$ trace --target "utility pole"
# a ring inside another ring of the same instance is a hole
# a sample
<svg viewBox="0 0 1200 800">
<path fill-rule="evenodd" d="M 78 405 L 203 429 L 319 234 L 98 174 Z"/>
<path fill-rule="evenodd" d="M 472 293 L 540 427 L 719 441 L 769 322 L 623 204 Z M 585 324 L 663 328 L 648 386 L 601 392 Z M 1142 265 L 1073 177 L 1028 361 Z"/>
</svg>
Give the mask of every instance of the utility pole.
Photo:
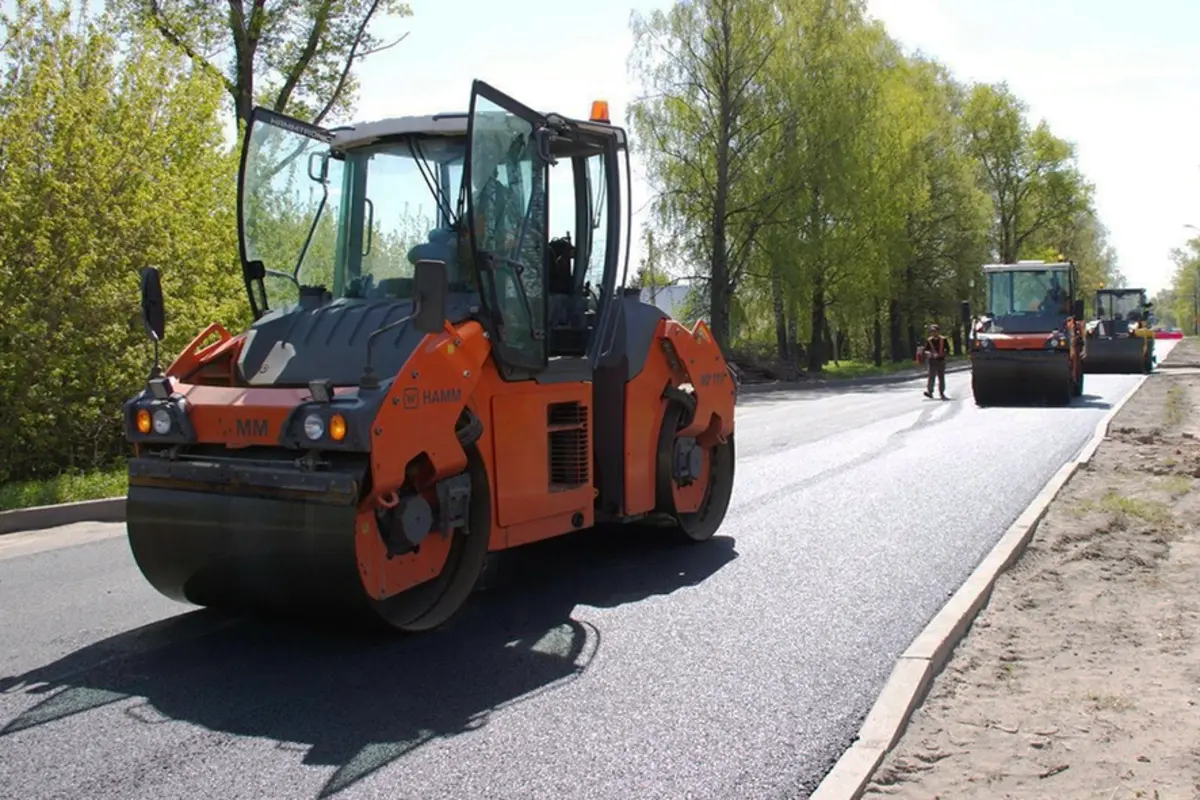
<svg viewBox="0 0 1200 800">
<path fill-rule="evenodd" d="M 1198 262 L 1196 267 L 1192 293 L 1193 305 L 1193 335 L 1200 336 L 1200 262 Z M 1196 231 L 1200 231 L 1196 225 L 1186 224 L 1182 227 Z"/>
</svg>

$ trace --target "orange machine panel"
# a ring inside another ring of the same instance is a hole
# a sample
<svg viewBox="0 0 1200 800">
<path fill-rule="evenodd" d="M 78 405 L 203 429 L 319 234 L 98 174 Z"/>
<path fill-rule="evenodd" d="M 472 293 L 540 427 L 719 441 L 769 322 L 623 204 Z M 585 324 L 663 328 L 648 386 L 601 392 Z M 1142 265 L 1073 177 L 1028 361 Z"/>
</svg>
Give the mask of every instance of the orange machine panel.
<svg viewBox="0 0 1200 800">
<path fill-rule="evenodd" d="M 995 348 L 1001 350 L 1021 350 L 1040 349 L 1044 348 L 1049 332 L 1028 334 L 1010 334 L 993 336 L 992 340 Z"/>
<path fill-rule="evenodd" d="M 424 452 L 435 472 L 431 480 L 454 474 L 466 467 L 466 456 L 455 434 L 456 421 L 480 379 L 490 349 L 480 324 L 471 321 L 456 329 L 448 326 L 444 332 L 425 336 L 394 380 L 372 426 L 371 462 L 373 483 L 371 493 L 361 502 L 355 532 L 360 574 L 363 584 L 376 599 L 391 596 L 436 576 L 442 570 L 449 551 L 449 539 L 440 532 L 431 533 L 418 552 L 389 559 L 370 510 L 406 481 L 408 463 Z"/>
<path fill-rule="evenodd" d="M 625 479 L 625 514 L 649 513 L 655 505 L 657 441 L 666 407 L 662 394 L 666 388 L 691 383 L 698 404 L 693 422 L 684 433 L 694 435 L 705 444 L 712 444 L 707 439 L 721 439 L 733 432 L 734 388 L 722 356 L 706 325 L 701 320 L 690 330 L 674 320 L 661 320 L 641 374 L 626 384 Z"/>
<path fill-rule="evenodd" d="M 216 382 L 228 385 L 233 383 L 232 362 L 244 341 L 244 335 L 232 336 L 224 327 L 217 323 L 213 323 L 193 339 L 168 368 L 165 373 L 178 380 L 199 383 L 213 383 L 214 381 L 192 380 L 192 376 L 203 366 L 220 364 L 220 368 L 212 371 L 223 379 Z M 217 340 L 209 342 L 214 334 L 217 336 Z"/>
<path fill-rule="evenodd" d="M 664 345 L 669 362 L 673 360 L 694 388 L 697 403 L 692 422 L 680 432 L 680 436 L 694 436 L 703 446 L 712 446 L 724 440 L 733 432 L 734 420 L 735 390 L 725 361 L 707 325 L 701 319 L 690 331 L 676 321 L 668 321 L 663 325 Z"/>
<path fill-rule="evenodd" d="M 175 388 L 184 395 L 190 407 L 189 416 L 196 432 L 197 441 L 203 443 L 220 443 L 232 447 L 255 445 L 277 445 L 283 424 L 295 406 L 309 398 L 308 390 L 300 388 L 247 388 L 177 384 Z"/>
<path fill-rule="evenodd" d="M 541 384 L 528 382 L 519 384 L 502 384 L 502 392 L 492 397 L 492 429 L 498 525 L 506 527 L 591 508 L 594 502 L 592 451 L 592 386 L 588 383 Z"/>
<path fill-rule="evenodd" d="M 477 322 L 469 322 L 457 329 L 448 326 L 445 332 L 425 336 L 397 375 L 373 423 L 371 449 L 373 487 L 370 502 L 374 502 L 404 484 L 408 463 L 422 453 L 427 455 L 438 479 L 455 474 L 466 467 L 466 456 L 455 435 L 455 426 L 463 406 L 474 391 L 491 348 L 481 327 Z"/>
<path fill-rule="evenodd" d="M 442 532 L 431 532 L 417 552 L 389 558 L 379 533 L 374 514 L 370 511 L 362 511 L 357 516 L 355 529 L 356 551 L 358 556 L 360 577 L 366 591 L 373 597 L 380 600 L 397 594 L 436 577 L 443 570 L 450 548 L 450 538 Z"/>
</svg>

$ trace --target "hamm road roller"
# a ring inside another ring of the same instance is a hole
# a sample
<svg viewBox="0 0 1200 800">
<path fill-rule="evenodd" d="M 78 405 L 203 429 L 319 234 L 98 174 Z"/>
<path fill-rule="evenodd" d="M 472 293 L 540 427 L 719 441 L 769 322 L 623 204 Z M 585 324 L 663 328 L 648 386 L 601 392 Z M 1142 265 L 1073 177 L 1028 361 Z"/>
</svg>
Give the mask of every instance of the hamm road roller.
<svg viewBox="0 0 1200 800">
<path fill-rule="evenodd" d="M 178 601 L 242 613 L 301 612 L 368 620 L 406 633 L 431 629 L 455 615 L 475 586 L 488 554 L 605 523 L 666 527 L 684 542 L 708 541 L 724 519 L 734 483 L 736 383 L 706 323 L 687 327 L 625 288 L 631 221 L 627 133 L 609 121 L 606 101 L 596 101 L 587 120 L 534 111 L 481 81 L 473 83 L 468 112 L 395 118 L 329 130 L 256 108 L 245 135 L 238 180 L 239 252 L 253 323 L 237 336 L 213 323 L 162 370 L 157 356 L 165 321 L 160 275 L 151 267 L 142 276 L 142 317 L 156 350 L 147 386 L 123 408 L 130 443 L 127 538 L 142 574 L 159 592 Z"/>
<path fill-rule="evenodd" d="M 1088 322 L 1086 329 L 1087 356 L 1084 362 L 1085 373 L 1151 373 L 1155 364 L 1154 333 L 1148 321 L 1149 313 L 1153 306 L 1143 288 L 1102 289 L 1096 293 L 1096 317 Z"/>
<path fill-rule="evenodd" d="M 1037 261 L 984 265 L 982 269 L 986 280 L 987 311 L 978 318 L 972 317 L 969 301 L 962 302 L 962 317 L 969 330 L 968 350 L 971 367 L 972 388 L 976 403 L 981 406 L 998 405 L 1010 398 L 1039 398 L 1050 403 L 1065 405 L 1082 394 L 1084 377 L 1082 366 L 1084 356 L 1083 301 L 1076 299 L 1077 271 L 1072 261 L 1052 262 Z"/>
</svg>

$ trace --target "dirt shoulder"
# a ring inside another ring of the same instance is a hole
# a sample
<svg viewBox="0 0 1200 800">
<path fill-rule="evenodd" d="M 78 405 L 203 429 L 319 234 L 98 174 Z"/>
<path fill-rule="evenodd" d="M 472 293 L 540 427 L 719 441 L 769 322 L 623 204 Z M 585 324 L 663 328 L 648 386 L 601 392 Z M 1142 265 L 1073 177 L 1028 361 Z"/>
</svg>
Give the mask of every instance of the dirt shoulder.
<svg viewBox="0 0 1200 800">
<path fill-rule="evenodd" d="M 940 675 L 900 741 L 881 764 L 864 795 L 915 798 L 1067 798 L 1183 800 L 1200 797 L 1200 529 L 1200 368 L 1200 344 L 1185 338 L 1117 417 L 1088 467 L 1080 469 L 1056 499 L 1019 562 L 998 579 L 991 600 Z"/>
</svg>

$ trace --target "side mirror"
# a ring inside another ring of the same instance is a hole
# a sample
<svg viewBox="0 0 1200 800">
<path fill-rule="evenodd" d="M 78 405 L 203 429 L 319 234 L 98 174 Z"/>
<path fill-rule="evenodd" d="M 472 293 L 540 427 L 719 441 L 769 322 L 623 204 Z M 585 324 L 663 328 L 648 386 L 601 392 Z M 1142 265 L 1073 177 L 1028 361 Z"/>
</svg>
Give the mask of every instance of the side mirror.
<svg viewBox="0 0 1200 800">
<path fill-rule="evenodd" d="M 415 328 L 422 333 L 436 333 L 444 329 L 447 309 L 448 280 L 445 261 L 422 259 L 415 264 L 414 285 L 414 294 L 416 305 L 413 322 Z"/>
<path fill-rule="evenodd" d="M 1075 299 L 1073 307 L 1073 316 L 1077 321 L 1083 319 L 1085 315 L 1084 301 L 1081 299 Z"/>
<path fill-rule="evenodd" d="M 141 281 L 140 285 L 142 322 L 148 333 L 155 342 L 162 342 L 165 330 L 165 317 L 164 302 L 159 271 L 156 267 L 146 267 L 141 272 Z"/>
<path fill-rule="evenodd" d="M 964 325 L 969 325 L 971 320 L 971 311 L 970 302 L 965 300 L 961 302 L 960 309 L 961 319 Z"/>
</svg>

